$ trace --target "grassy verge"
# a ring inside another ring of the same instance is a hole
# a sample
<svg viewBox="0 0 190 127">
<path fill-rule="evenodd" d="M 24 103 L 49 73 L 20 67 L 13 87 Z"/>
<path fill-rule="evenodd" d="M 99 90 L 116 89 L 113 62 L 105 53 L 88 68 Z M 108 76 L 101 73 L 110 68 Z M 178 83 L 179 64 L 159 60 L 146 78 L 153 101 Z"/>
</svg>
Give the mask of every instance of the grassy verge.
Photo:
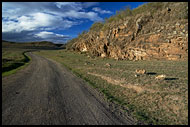
<svg viewBox="0 0 190 127">
<path fill-rule="evenodd" d="M 4 49 L 3 47 L 2 56 L 2 75 L 3 77 L 6 76 L 16 73 L 18 70 L 22 69 L 28 65 L 30 63 L 28 63 L 31 59 L 30 57 L 25 54 L 27 50 L 23 49 L 15 49 L 11 48 L 11 49 L 8 48 Z"/>
<path fill-rule="evenodd" d="M 92 58 L 89 57 L 85 54 L 80 54 L 63 50 L 55 51 L 41 51 L 36 53 L 43 56 L 54 60 L 62 64 L 68 68 L 74 73 L 78 76 L 84 79 L 91 85 L 95 88 L 102 92 L 108 100 L 116 103 L 121 105 L 127 109 L 131 114 L 139 120 L 143 121 L 147 124 L 165 124 L 170 125 L 181 124 L 188 125 L 188 61 L 128 61 L 125 60 L 121 61 L 117 61 L 112 59 Z M 135 77 L 135 69 L 145 69 L 147 72 L 147 74 Z M 165 74 L 167 77 L 163 80 L 155 80 L 155 77 L 161 74 Z M 112 66 L 105 66 L 107 62 Z"/>
</svg>

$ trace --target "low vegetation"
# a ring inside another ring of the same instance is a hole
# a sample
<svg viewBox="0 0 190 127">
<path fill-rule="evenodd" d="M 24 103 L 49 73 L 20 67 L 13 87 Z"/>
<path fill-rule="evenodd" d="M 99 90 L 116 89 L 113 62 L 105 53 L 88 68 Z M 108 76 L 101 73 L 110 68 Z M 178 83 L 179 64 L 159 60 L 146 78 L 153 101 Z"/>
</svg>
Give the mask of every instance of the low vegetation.
<svg viewBox="0 0 190 127">
<path fill-rule="evenodd" d="M 19 43 L 14 42 L 10 42 L 2 40 L 2 47 L 5 48 L 14 48 L 29 49 L 50 49 L 48 50 L 53 49 L 60 48 L 60 47 L 65 45 L 62 44 L 55 44 L 52 42 L 45 41 L 35 42 L 21 42 L 23 43 L 19 42 Z"/>
<path fill-rule="evenodd" d="M 96 32 L 100 31 L 104 24 L 101 22 L 97 22 L 95 23 L 91 26 L 90 31 L 95 31 Z"/>
<path fill-rule="evenodd" d="M 2 40 L 2 76 L 6 76 L 12 74 L 16 72 L 25 66 L 29 62 L 30 58 L 29 56 L 26 56 L 25 52 L 30 51 L 38 50 L 42 49 L 46 50 L 45 49 L 51 50 L 58 49 L 65 49 L 65 45 L 63 44 L 55 44 L 51 42 L 46 41 L 36 42 L 25 42 L 19 43 Z"/>
<path fill-rule="evenodd" d="M 26 49 L 10 48 L 2 48 L 2 76 L 6 76 L 14 73 L 18 70 L 22 68 L 19 68 L 24 65 L 26 65 L 26 63 L 28 63 L 30 59 L 28 56 L 26 56 L 25 52 L 27 51 Z"/>
<path fill-rule="evenodd" d="M 135 117 L 139 120 L 141 120 L 147 124 L 169 124 L 167 125 L 183 124 L 188 125 L 188 61 L 128 61 L 127 60 L 119 61 L 112 59 L 102 58 L 90 56 L 84 53 L 80 54 L 81 53 L 72 52 L 64 50 L 60 50 L 58 51 L 41 51 L 36 53 L 43 56 L 54 60 L 62 64 L 68 68 L 74 73 L 85 80 L 91 85 L 98 90 L 103 93 L 108 100 L 118 104 L 125 108 L 126 111 L 131 113 Z M 142 69 L 147 70 L 141 74 L 137 74 L 136 71 L 138 69 Z M 155 78 L 160 75 L 165 75 L 165 78 Z"/>
</svg>

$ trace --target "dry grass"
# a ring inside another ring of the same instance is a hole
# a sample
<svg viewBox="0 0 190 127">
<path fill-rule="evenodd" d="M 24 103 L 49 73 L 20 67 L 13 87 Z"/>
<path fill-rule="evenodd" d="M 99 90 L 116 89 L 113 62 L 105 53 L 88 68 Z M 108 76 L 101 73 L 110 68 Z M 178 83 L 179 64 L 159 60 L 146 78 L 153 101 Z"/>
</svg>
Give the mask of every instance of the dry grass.
<svg viewBox="0 0 190 127">
<path fill-rule="evenodd" d="M 80 54 L 67 51 L 63 50 L 58 51 L 42 51 L 37 53 L 44 56 L 55 60 L 61 63 L 65 66 L 69 68 L 75 73 L 79 76 L 83 78 L 100 91 L 104 93 L 109 100 L 119 104 L 125 107 L 138 119 L 143 121 L 148 124 L 166 124 L 170 125 L 181 124 L 188 125 L 188 62 L 186 61 L 126 61 L 117 61 L 112 59 L 100 58 L 88 58 L 86 54 Z M 145 69 L 146 73 L 139 76 L 135 77 L 135 69 Z M 166 75 L 165 79 L 159 80 L 155 80 L 155 77 L 162 74 Z M 106 66 L 105 67 L 106 63 L 110 63 L 112 65 L 110 67 Z"/>
</svg>

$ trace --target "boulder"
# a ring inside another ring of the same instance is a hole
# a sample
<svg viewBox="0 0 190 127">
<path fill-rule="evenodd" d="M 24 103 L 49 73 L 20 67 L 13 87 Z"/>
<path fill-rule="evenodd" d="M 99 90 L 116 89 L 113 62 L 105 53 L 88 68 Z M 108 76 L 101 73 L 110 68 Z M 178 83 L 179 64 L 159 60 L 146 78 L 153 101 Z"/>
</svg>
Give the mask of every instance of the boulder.
<svg viewBox="0 0 190 127">
<path fill-rule="evenodd" d="M 111 64 L 110 63 L 106 63 L 106 65 L 104 66 L 111 67 Z"/>
<path fill-rule="evenodd" d="M 160 80 L 162 80 L 166 78 L 166 75 L 162 74 L 163 75 L 159 75 L 155 77 L 155 79 Z"/>
<path fill-rule="evenodd" d="M 106 57 L 106 53 L 102 53 L 101 56 L 102 58 Z"/>
<path fill-rule="evenodd" d="M 135 73 L 136 71 L 136 74 L 146 74 L 146 70 L 144 69 L 136 69 Z"/>
</svg>

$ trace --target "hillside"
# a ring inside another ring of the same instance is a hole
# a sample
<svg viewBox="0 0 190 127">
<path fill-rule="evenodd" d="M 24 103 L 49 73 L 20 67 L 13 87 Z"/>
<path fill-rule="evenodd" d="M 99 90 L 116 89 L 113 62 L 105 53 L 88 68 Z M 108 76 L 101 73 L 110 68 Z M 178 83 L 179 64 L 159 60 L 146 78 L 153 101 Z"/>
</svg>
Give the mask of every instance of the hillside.
<svg viewBox="0 0 190 127">
<path fill-rule="evenodd" d="M 103 22 L 97 22 L 92 25 L 89 31 L 84 32 L 77 37 L 69 41 L 67 45 L 67 49 L 79 52 L 86 52 L 94 56 L 107 57 L 113 58 L 119 60 L 119 59 L 136 60 L 150 60 L 154 59 L 161 60 L 187 60 L 188 54 L 188 2 L 154 2 L 152 3 L 148 3 L 138 7 L 132 10 L 129 8 L 120 11 L 115 15 L 107 19 Z"/>
<path fill-rule="evenodd" d="M 59 45 L 61 44 L 55 44 L 51 42 L 46 41 L 36 42 L 27 42 L 23 43 L 25 42 L 22 43 L 10 42 L 2 40 L 2 47 L 5 48 L 58 48 L 63 44 Z"/>
</svg>

